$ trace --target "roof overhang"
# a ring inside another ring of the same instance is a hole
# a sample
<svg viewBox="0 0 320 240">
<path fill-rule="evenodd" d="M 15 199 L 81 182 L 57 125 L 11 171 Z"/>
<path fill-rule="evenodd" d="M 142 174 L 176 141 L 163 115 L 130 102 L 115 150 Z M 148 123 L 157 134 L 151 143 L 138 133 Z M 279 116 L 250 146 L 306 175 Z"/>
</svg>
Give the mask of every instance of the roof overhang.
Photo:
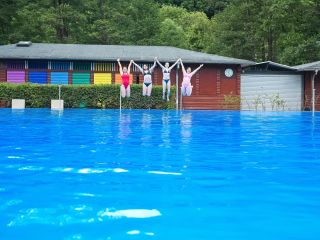
<svg viewBox="0 0 320 240">
<path fill-rule="evenodd" d="M 19 47 L 15 44 L 0 46 L 0 59 L 42 60 L 57 60 L 80 61 L 115 61 L 119 58 L 123 61 L 129 61 L 132 59 L 138 62 L 153 62 L 156 56 L 161 61 L 175 62 L 178 58 L 182 58 L 185 63 L 205 64 L 244 65 L 255 64 L 253 62 L 246 60 L 221 56 L 172 47 L 164 46 L 137 46 L 115 45 L 98 45 L 76 44 L 57 44 L 33 43 L 28 46 Z"/>
<path fill-rule="evenodd" d="M 282 64 L 270 61 L 264 61 L 266 62 L 254 63 L 256 64 L 247 65 L 242 68 L 245 70 L 256 71 L 258 70 L 252 70 L 252 68 L 259 68 L 261 72 L 263 70 L 267 72 L 268 71 L 277 71 L 282 72 L 280 71 L 287 72 L 295 72 L 298 70 L 294 67 L 291 67 L 287 65 Z"/>
<path fill-rule="evenodd" d="M 304 71 L 307 72 L 320 72 L 320 61 L 316 61 L 318 62 L 314 62 L 300 65 L 294 67 L 299 71 L 302 72 Z"/>
</svg>

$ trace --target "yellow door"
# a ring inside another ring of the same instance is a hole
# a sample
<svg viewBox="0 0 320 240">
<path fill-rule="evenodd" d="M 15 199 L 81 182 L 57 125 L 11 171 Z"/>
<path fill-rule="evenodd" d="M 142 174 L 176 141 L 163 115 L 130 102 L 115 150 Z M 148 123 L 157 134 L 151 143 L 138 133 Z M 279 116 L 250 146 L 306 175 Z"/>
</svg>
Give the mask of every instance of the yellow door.
<svg viewBox="0 0 320 240">
<path fill-rule="evenodd" d="M 111 84 L 112 82 L 112 77 L 111 73 L 94 73 L 94 84 Z"/>
</svg>

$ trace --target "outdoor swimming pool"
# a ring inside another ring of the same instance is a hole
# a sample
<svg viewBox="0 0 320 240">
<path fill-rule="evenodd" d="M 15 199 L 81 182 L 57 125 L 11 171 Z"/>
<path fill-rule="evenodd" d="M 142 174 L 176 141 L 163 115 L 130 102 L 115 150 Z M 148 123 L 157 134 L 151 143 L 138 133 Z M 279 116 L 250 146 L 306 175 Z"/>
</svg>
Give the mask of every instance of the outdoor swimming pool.
<svg viewBox="0 0 320 240">
<path fill-rule="evenodd" d="M 36 109 L 18 111 L 0 109 L 0 240 L 29 239 L 83 239 L 116 240 L 120 239 L 209 240 L 313 239 L 319 239 L 320 231 L 320 113 L 313 119 L 310 113 L 273 113 L 201 111 L 197 112 L 155 111 L 123 111 L 83 110 L 66 110 L 62 113 Z"/>
</svg>

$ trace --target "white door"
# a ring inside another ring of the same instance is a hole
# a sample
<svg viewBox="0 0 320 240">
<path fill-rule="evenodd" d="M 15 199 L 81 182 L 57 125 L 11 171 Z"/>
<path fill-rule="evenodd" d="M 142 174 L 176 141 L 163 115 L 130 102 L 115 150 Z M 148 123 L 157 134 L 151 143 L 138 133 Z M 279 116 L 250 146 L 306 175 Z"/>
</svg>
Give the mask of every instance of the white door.
<svg viewBox="0 0 320 240">
<path fill-rule="evenodd" d="M 294 111 L 301 111 L 303 106 L 303 79 L 302 75 L 260 74 L 241 74 L 241 110 L 264 110 L 269 111 L 273 110 L 275 111 L 279 110 Z"/>
</svg>

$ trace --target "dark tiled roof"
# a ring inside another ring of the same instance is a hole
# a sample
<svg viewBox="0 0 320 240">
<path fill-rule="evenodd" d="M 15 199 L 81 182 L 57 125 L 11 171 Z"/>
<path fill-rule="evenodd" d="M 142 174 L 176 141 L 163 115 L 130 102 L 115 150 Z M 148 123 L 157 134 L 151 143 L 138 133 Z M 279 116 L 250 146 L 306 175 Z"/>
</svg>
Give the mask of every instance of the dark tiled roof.
<svg viewBox="0 0 320 240">
<path fill-rule="evenodd" d="M 282 71 L 293 71 L 293 72 L 297 70 L 295 67 L 291 67 L 287 65 L 282 64 L 270 61 L 264 61 L 266 62 L 261 62 L 254 64 L 248 65 L 250 66 L 245 66 L 244 69 L 247 69 L 258 68 L 256 67 L 267 70 Z"/>
<path fill-rule="evenodd" d="M 318 62 L 314 62 L 300 65 L 296 66 L 293 67 L 295 68 L 299 71 L 314 71 L 319 70 L 320 72 L 320 61 L 316 61 Z"/>
<path fill-rule="evenodd" d="M 122 60 L 127 61 L 132 59 L 136 61 L 153 62 L 155 56 L 161 61 L 165 61 L 172 62 L 179 58 L 182 58 L 184 62 L 191 63 L 231 64 L 248 65 L 252 64 L 255 62 L 239 59 L 226 57 L 187 50 L 173 47 L 161 46 L 133 46 L 111 45 L 96 45 L 74 44 L 57 44 L 33 43 L 29 46 L 18 46 L 15 44 L 0 46 L 0 59 L 36 59 L 59 60 L 76 60 L 99 61 L 114 61 L 119 58 Z"/>
</svg>

